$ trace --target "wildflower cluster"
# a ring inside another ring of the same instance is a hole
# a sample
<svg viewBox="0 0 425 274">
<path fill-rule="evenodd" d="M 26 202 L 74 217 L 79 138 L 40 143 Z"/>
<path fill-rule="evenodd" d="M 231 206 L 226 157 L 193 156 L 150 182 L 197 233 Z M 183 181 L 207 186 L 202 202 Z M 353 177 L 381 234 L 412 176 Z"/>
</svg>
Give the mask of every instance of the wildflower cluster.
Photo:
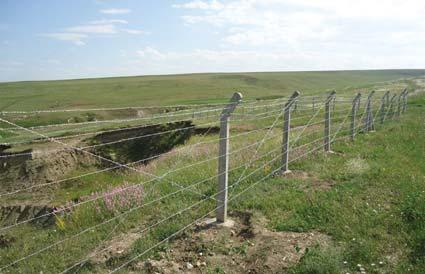
<svg viewBox="0 0 425 274">
<path fill-rule="evenodd" d="M 144 193 L 143 186 L 133 186 L 127 183 L 122 185 L 114 188 L 110 188 L 105 192 L 96 192 L 84 197 L 82 197 L 82 201 L 87 200 L 91 200 L 96 199 L 94 206 L 97 212 L 98 213 L 102 213 L 103 210 L 113 214 L 122 212 L 141 205 L 143 202 L 143 195 Z M 99 199 L 97 198 L 102 197 Z"/>
<path fill-rule="evenodd" d="M 61 217 L 65 217 L 72 214 L 73 210 L 75 209 L 74 205 L 81 202 L 88 201 L 95 201 L 91 205 L 96 211 L 99 214 L 117 214 L 138 206 L 142 205 L 144 196 L 144 191 L 143 186 L 138 185 L 134 186 L 128 183 L 126 183 L 117 187 L 110 187 L 104 192 L 94 192 L 89 195 L 83 196 L 76 201 L 69 201 L 64 205 L 59 207 L 55 207 L 52 212 L 57 218 Z"/>
</svg>

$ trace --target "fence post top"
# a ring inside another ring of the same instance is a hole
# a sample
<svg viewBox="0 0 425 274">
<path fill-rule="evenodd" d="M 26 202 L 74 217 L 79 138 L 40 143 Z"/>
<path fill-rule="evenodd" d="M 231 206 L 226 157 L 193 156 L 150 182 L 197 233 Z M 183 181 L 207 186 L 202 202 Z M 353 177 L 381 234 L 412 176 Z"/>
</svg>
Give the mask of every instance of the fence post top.
<svg viewBox="0 0 425 274">
<path fill-rule="evenodd" d="M 231 98 L 229 104 L 225 106 L 222 112 L 222 116 L 229 116 L 234 111 L 236 107 L 241 101 L 243 97 L 242 93 L 238 92 L 235 92 Z"/>
<path fill-rule="evenodd" d="M 368 98 L 369 99 L 374 95 L 375 91 L 376 90 L 373 90 L 369 93 Z"/>
<path fill-rule="evenodd" d="M 238 92 L 235 92 L 232 97 L 230 101 L 233 102 L 237 102 L 241 101 L 243 97 L 242 93 Z"/>
<path fill-rule="evenodd" d="M 334 90 L 328 95 L 327 100 L 328 101 L 332 99 L 332 98 L 336 96 L 336 91 Z"/>
<path fill-rule="evenodd" d="M 300 92 L 298 91 L 294 91 L 294 92 L 290 97 L 285 105 L 285 107 L 289 107 L 293 104 L 295 100 L 300 94 Z"/>
<path fill-rule="evenodd" d="M 403 95 L 407 95 L 408 94 L 408 90 L 409 89 L 405 88 L 402 93 Z"/>
<path fill-rule="evenodd" d="M 387 90 L 383 96 L 384 97 L 389 96 L 390 91 L 388 89 L 388 92 Z"/>
<path fill-rule="evenodd" d="M 292 99 L 297 97 L 301 94 L 300 93 L 299 91 L 293 91 L 295 92 L 291 95 L 290 99 Z"/>
<path fill-rule="evenodd" d="M 288 100 L 288 104 L 289 103 L 293 101 L 298 97 L 300 96 L 300 92 L 298 91 L 294 91 L 294 92 Z"/>
<path fill-rule="evenodd" d="M 356 100 L 360 100 L 361 96 L 361 93 L 357 93 L 357 94 L 353 100 L 353 102 L 358 101 Z"/>
</svg>

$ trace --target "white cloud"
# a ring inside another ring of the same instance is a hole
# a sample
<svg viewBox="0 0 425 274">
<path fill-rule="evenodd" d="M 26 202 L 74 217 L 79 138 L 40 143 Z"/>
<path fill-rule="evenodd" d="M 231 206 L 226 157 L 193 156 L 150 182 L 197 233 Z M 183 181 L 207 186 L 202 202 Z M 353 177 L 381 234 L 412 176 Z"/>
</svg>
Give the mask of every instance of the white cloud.
<svg viewBox="0 0 425 274">
<path fill-rule="evenodd" d="M 138 56 L 144 58 L 144 57 L 156 59 L 164 59 L 168 56 L 165 54 L 163 54 L 159 52 L 159 51 L 152 47 L 147 47 L 142 50 L 140 50 L 136 52 Z"/>
<path fill-rule="evenodd" d="M 198 14 L 184 15 L 182 17 L 185 22 L 189 24 L 195 24 L 204 23 L 227 29 L 222 40 L 225 44 L 233 45 L 260 46 L 276 45 L 293 47 L 300 43 L 312 41 L 316 39 L 321 40 L 331 39 L 337 35 L 340 31 L 340 27 L 336 25 L 324 14 L 314 10 L 292 10 L 288 7 L 282 8 L 280 3 L 276 6 L 267 6 L 263 2 L 251 1 L 238 1 L 226 2 L 222 8 L 217 10 L 207 10 L 199 9 Z"/>
<path fill-rule="evenodd" d="M 114 35 L 121 33 L 132 34 L 132 35 L 145 34 L 146 32 L 138 29 L 126 28 L 122 28 L 122 25 L 127 25 L 128 21 L 121 19 L 103 19 L 90 21 L 87 24 L 74 26 L 63 29 L 63 31 L 57 33 L 43 34 L 41 36 L 47 37 L 63 41 L 69 41 L 77 45 L 85 45 L 84 40 L 95 35 L 103 35 L 105 34 L 109 36 Z"/>
<path fill-rule="evenodd" d="M 196 49 L 192 51 L 181 52 L 169 51 L 161 51 L 153 47 L 147 47 L 136 52 L 138 59 L 131 59 L 127 69 L 142 74 L 159 74 L 182 73 L 211 72 L 230 72 L 253 71 L 278 71 L 333 70 L 360 69 L 377 69 L 418 68 L 423 67 L 423 61 L 417 58 L 418 53 L 413 53 L 409 51 L 403 52 L 391 58 L 384 55 L 375 55 L 365 52 L 359 55 L 354 55 L 350 52 L 355 48 L 351 48 L 346 52 L 336 52 L 331 48 L 320 51 L 311 50 L 307 51 L 274 51 L 242 50 L 238 49 L 232 50 L 225 49 L 217 50 Z"/>
<path fill-rule="evenodd" d="M 111 24 L 102 25 L 98 24 L 96 25 L 84 25 L 72 27 L 66 29 L 67 32 L 76 33 L 85 33 L 104 34 L 113 34 L 117 33 L 117 29 L 116 29 L 115 25 Z"/>
<path fill-rule="evenodd" d="M 51 38 L 62 41 L 67 41 L 71 42 L 76 45 L 81 46 L 86 44 L 84 43 L 86 42 L 82 41 L 88 37 L 86 34 L 74 33 L 63 32 L 61 33 L 51 33 L 41 34 L 41 36 Z"/>
<path fill-rule="evenodd" d="M 102 24 L 100 25 L 107 24 L 128 24 L 128 21 L 120 19 L 100 19 L 102 20 L 98 20 L 90 21 L 89 24 Z"/>
<path fill-rule="evenodd" d="M 315 56 L 311 53 L 296 54 L 290 53 L 282 53 L 264 52 L 252 50 L 211 50 L 197 49 L 193 51 L 183 52 L 177 52 L 169 51 L 163 52 L 151 47 L 146 47 L 145 49 L 135 52 L 140 59 L 139 63 L 145 67 L 153 70 L 149 73 L 179 73 L 204 72 L 237 71 L 244 71 L 248 70 L 259 71 L 283 70 L 287 69 L 296 70 L 304 70 L 310 67 L 310 69 L 325 69 L 318 63 L 314 63 L 320 58 L 326 59 L 326 57 Z M 158 72 L 154 69 L 158 67 Z"/>
<path fill-rule="evenodd" d="M 425 2 L 421 0 L 389 0 L 391 1 L 383 0 L 379 1 L 361 0 L 351 1 L 353 0 L 318 0 L 314 1 L 306 0 L 288 0 L 288 2 L 307 8 L 314 8 L 334 14 L 340 17 L 363 18 L 385 18 L 392 19 L 396 18 L 405 20 L 406 19 L 417 19 L 421 18 L 425 12 Z M 283 1 L 275 1 L 271 0 L 270 2 L 285 2 Z"/>
<path fill-rule="evenodd" d="M 110 9 L 103 9 L 99 11 L 102 12 L 100 13 L 113 15 L 118 14 L 126 14 L 131 12 L 131 10 L 129 9 L 123 9 L 114 8 Z"/>
<path fill-rule="evenodd" d="M 224 6 L 224 5 L 218 1 L 216 0 L 215 0 L 208 2 L 199 0 L 195 0 L 195 1 L 188 2 L 183 4 L 174 4 L 173 7 L 176 8 L 194 9 L 213 10 L 219 10 L 225 7 Z"/>
<path fill-rule="evenodd" d="M 142 30 L 132 29 L 121 29 L 121 31 L 129 34 L 136 34 L 134 35 L 142 34 L 146 34 L 146 32 Z"/>
<path fill-rule="evenodd" d="M 379 64 L 400 64 L 400 55 L 411 61 L 415 59 L 411 57 L 412 48 L 424 54 L 425 42 L 425 24 L 422 18 L 425 13 L 425 2 L 421 0 L 392 0 L 384 1 L 356 0 L 257 0 L 205 1 L 197 0 L 182 3 L 173 7 L 183 9 L 182 19 L 187 24 L 194 24 L 199 28 L 203 27 L 212 33 L 220 31 L 221 35 L 221 48 L 234 51 L 249 50 L 256 52 L 272 53 L 279 54 L 283 52 L 292 53 L 292 59 L 302 58 L 300 53 L 306 53 L 310 56 L 326 56 L 324 67 L 330 63 L 336 67 L 340 64 L 350 65 L 352 60 L 358 59 L 365 67 L 369 63 L 371 67 L 375 67 Z M 332 58 L 339 55 L 340 59 Z M 323 59 L 315 57 L 316 61 Z M 421 62 L 413 61 L 416 65 Z M 207 25 L 214 26 L 209 29 Z"/>
</svg>

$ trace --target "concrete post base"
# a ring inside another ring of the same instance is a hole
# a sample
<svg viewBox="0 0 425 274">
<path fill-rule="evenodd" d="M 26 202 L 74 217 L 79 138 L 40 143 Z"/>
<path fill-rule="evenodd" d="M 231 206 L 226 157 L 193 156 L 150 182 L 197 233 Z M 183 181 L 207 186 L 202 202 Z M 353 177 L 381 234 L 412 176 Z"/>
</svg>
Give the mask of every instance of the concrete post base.
<svg viewBox="0 0 425 274">
<path fill-rule="evenodd" d="M 210 226 L 225 227 L 230 228 L 234 226 L 235 224 L 236 223 L 232 220 L 228 218 L 227 219 L 224 223 L 218 222 L 217 222 L 216 218 L 211 218 L 204 220 L 202 223 L 206 225 L 206 226 Z"/>
<path fill-rule="evenodd" d="M 281 172 L 282 177 L 283 176 L 293 173 L 292 172 L 291 170 L 287 170 L 283 172 Z"/>
</svg>

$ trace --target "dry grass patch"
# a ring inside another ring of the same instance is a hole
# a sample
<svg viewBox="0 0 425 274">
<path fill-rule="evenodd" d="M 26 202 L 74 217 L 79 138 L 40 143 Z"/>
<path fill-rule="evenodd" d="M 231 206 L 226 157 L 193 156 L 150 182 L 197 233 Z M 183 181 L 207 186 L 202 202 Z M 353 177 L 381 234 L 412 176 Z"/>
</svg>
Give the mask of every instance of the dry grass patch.
<svg viewBox="0 0 425 274">
<path fill-rule="evenodd" d="M 366 172 L 370 169 L 369 165 L 366 160 L 363 159 L 359 157 L 358 157 L 348 160 L 345 164 L 345 169 L 348 174 L 356 174 L 354 175 L 362 174 Z"/>
</svg>

